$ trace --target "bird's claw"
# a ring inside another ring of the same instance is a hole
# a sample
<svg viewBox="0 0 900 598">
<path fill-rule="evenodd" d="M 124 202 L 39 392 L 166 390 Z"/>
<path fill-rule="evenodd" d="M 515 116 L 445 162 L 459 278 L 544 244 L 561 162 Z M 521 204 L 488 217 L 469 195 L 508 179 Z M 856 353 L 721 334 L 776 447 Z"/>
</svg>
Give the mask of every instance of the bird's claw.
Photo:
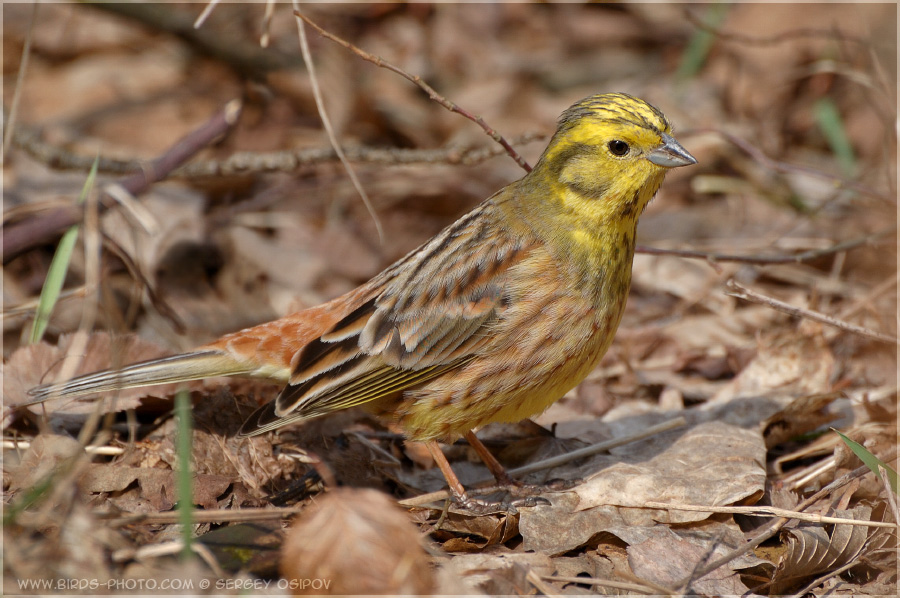
<svg viewBox="0 0 900 598">
<path fill-rule="evenodd" d="M 529 508 L 538 506 L 551 504 L 549 500 L 539 496 L 530 495 L 509 501 L 490 501 L 468 497 L 455 501 L 457 510 L 468 512 L 466 513 L 479 516 L 495 514 L 503 514 L 514 515 L 518 514 L 518 508 Z"/>
</svg>

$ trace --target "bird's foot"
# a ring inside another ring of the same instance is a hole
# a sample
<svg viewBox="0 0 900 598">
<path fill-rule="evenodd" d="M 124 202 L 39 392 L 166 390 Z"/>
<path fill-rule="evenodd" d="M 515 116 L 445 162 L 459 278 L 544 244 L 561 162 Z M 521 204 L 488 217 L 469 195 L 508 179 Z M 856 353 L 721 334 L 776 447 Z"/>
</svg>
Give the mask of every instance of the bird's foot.
<svg viewBox="0 0 900 598">
<path fill-rule="evenodd" d="M 527 508 L 551 504 L 547 499 L 537 496 L 529 496 L 510 501 L 491 501 L 465 496 L 460 498 L 454 499 L 457 509 L 464 511 L 470 514 L 479 516 L 495 514 L 506 514 L 513 515 L 518 514 L 518 508 Z"/>
<path fill-rule="evenodd" d="M 583 479 L 577 478 L 568 480 L 559 478 L 555 478 L 539 484 L 528 483 L 506 476 L 506 479 L 498 479 L 498 487 L 508 492 L 511 496 L 522 497 L 534 497 L 549 491 L 562 491 L 569 490 L 582 483 Z"/>
</svg>

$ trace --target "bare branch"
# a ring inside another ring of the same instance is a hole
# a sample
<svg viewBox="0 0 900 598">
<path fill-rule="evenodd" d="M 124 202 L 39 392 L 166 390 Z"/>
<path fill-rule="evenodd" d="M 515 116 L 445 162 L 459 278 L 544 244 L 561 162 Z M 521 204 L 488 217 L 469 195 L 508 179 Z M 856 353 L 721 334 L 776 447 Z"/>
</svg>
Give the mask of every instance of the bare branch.
<svg viewBox="0 0 900 598">
<path fill-rule="evenodd" d="M 734 262 L 761 265 L 769 265 L 801 263 L 864 246 L 872 246 L 887 237 L 897 232 L 897 227 L 893 226 L 888 229 L 839 243 L 829 247 L 802 252 L 795 255 L 782 255 L 764 256 L 725 254 L 695 250 L 665 249 L 642 246 L 636 246 L 635 252 L 651 255 L 666 255 L 689 258 L 704 259 L 711 263 L 724 262 Z"/>
<path fill-rule="evenodd" d="M 415 84 L 428 94 L 429 98 L 435 101 L 451 112 L 455 112 L 476 123 L 493 139 L 502 146 L 511 157 L 527 172 L 531 172 L 531 167 L 512 147 L 505 138 L 487 124 L 484 120 L 443 97 L 417 75 L 410 74 L 382 58 L 367 52 L 325 30 L 298 11 L 295 11 L 295 15 L 311 26 L 321 35 L 347 48 L 365 60 L 396 73 Z"/>
<path fill-rule="evenodd" d="M 797 307 L 753 291 L 732 280 L 730 280 L 725 284 L 728 289 L 727 294 L 751 302 L 765 305 L 793 316 L 809 319 L 881 342 L 897 345 L 898 341 L 897 337 L 875 331 L 840 320 L 819 312 Z"/>
<path fill-rule="evenodd" d="M 223 134 L 237 121 L 241 107 L 240 101 L 232 100 L 205 123 L 181 139 L 161 156 L 141 169 L 123 178 L 119 184 L 133 195 L 137 195 L 164 178 L 178 166 L 182 164 Z M 3 259 L 5 263 L 27 250 L 55 238 L 63 230 L 79 222 L 83 214 L 83 207 L 71 205 L 63 208 L 58 208 L 20 222 L 3 226 Z M 107 196 L 103 196 L 98 207 L 102 211 L 115 203 Z"/>
</svg>

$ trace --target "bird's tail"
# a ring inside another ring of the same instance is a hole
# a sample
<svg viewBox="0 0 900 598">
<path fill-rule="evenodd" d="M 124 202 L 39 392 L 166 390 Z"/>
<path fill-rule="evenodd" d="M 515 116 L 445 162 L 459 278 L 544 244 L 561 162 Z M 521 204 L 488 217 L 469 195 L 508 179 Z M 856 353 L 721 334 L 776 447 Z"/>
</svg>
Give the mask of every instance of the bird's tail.
<svg viewBox="0 0 900 598">
<path fill-rule="evenodd" d="M 247 375 L 260 374 L 258 366 L 240 361 L 219 351 L 198 351 L 131 364 L 120 369 L 100 371 L 75 378 L 66 382 L 37 386 L 27 392 L 33 398 L 24 405 L 36 404 L 54 398 L 72 398 L 89 394 L 194 380 L 218 376 Z"/>
</svg>

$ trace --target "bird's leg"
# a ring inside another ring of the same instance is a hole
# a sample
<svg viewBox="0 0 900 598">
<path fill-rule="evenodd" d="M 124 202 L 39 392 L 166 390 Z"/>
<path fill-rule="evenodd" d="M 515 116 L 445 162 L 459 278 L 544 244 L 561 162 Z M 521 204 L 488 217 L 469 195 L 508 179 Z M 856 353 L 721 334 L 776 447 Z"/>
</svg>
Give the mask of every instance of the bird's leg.
<svg viewBox="0 0 900 598">
<path fill-rule="evenodd" d="M 474 432 L 470 430 L 465 435 L 466 440 L 479 456 L 497 481 L 499 485 L 509 487 L 518 486 L 522 486 L 522 483 L 514 479 L 508 474 L 503 466 L 489 450 L 477 437 Z"/>
<path fill-rule="evenodd" d="M 424 443 L 444 476 L 448 484 L 450 492 L 454 500 L 460 504 L 466 504 L 471 500 L 468 495 L 464 487 L 459 480 L 442 451 L 439 445 L 436 441 L 432 440 Z"/>
<path fill-rule="evenodd" d="M 575 486 L 580 480 L 567 481 L 563 480 L 552 480 L 542 485 L 538 484 L 528 484 L 511 477 L 503 466 L 483 443 L 477 437 L 473 430 L 465 434 L 466 439 L 485 464 L 500 486 L 507 488 L 512 495 L 532 496 L 547 490 L 565 490 Z"/>
<path fill-rule="evenodd" d="M 437 442 L 432 440 L 424 443 L 447 481 L 453 500 L 461 507 L 476 514 L 484 514 L 500 512 L 516 513 L 515 505 L 506 503 L 494 503 L 471 498 L 455 474 Z"/>
</svg>

